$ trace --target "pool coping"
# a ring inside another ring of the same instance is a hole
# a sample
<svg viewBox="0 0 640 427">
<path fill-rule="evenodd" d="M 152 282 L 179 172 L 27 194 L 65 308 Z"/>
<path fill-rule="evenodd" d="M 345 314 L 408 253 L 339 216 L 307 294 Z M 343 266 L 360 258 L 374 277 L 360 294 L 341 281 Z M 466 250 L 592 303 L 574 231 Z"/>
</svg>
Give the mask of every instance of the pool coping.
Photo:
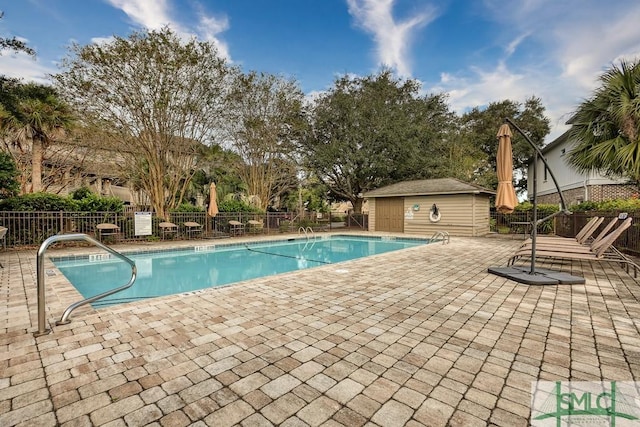
<svg viewBox="0 0 640 427">
<path fill-rule="evenodd" d="M 172 251 L 192 251 L 197 252 L 202 251 L 204 252 L 218 248 L 238 248 L 247 246 L 248 244 L 255 245 L 262 243 L 267 243 L 289 242 L 297 240 L 322 240 L 335 237 L 346 237 L 354 239 L 378 239 L 382 241 L 388 240 L 391 241 L 418 241 L 428 243 L 438 243 L 429 238 L 413 237 L 403 237 L 380 235 L 353 235 L 340 232 L 340 233 L 317 236 L 309 238 L 304 237 L 282 238 L 241 242 L 198 245 L 172 248 L 127 250 L 120 252 L 124 256 L 167 252 Z M 97 251 L 92 253 L 55 256 L 50 256 L 47 258 L 53 262 L 60 261 L 71 261 L 85 259 L 89 259 L 93 255 L 98 255 Z"/>
<path fill-rule="evenodd" d="M 55 265 L 53 260 L 64 258 L 65 260 L 84 259 L 93 254 L 106 254 L 97 247 L 84 247 L 80 248 L 61 248 L 57 251 L 83 252 L 56 256 L 52 254 L 46 254 L 44 261 L 46 295 L 53 297 L 63 310 L 72 305 L 86 299 Z M 212 292 L 221 289 L 261 279 L 262 278 L 252 278 L 222 285 L 184 292 L 137 300 L 101 307 L 95 307 L 90 304 L 83 305 L 73 311 L 73 316 L 77 317 L 99 313 L 108 309 L 117 309 L 121 306 L 125 308 L 137 303 L 153 301 L 158 299 Z M 135 244 L 112 245 L 111 247 L 124 255 L 142 253 L 153 253 L 183 250 L 187 251 L 199 245 L 194 245 L 192 241 L 159 242 L 154 245 L 163 244 L 167 246 L 161 248 L 141 249 Z M 429 241 L 429 238 L 422 236 L 402 235 L 387 233 L 358 232 L 346 233 L 343 230 L 339 232 L 327 232 L 315 237 L 319 239 L 335 236 L 342 236 L 352 238 L 366 238 L 379 237 L 380 239 Z M 215 247 L 242 247 L 249 243 L 255 244 L 307 239 L 295 233 L 285 237 L 281 235 L 273 236 L 249 236 L 238 238 L 232 242 L 216 243 Z M 358 258 L 337 263 L 313 267 L 314 270 L 349 263 L 363 259 Z M 297 273 L 302 270 L 294 270 L 264 277 L 274 277 Z M 371 259 L 384 255 L 384 253 L 367 256 Z M 122 247 L 137 247 L 134 249 L 119 249 Z M 404 250 L 410 250 L 416 248 L 405 248 Z M 83 253 L 89 250 L 93 253 Z M 437 241 L 428 244 L 437 244 Z"/>
</svg>

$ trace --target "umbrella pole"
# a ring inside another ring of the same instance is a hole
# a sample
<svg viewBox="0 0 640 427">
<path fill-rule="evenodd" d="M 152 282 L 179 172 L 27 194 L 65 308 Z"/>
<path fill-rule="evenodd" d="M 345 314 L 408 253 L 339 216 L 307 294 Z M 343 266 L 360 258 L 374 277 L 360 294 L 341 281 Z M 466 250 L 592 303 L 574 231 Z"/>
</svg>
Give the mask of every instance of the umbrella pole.
<svg viewBox="0 0 640 427">
<path fill-rule="evenodd" d="M 535 275 L 536 250 L 537 228 L 537 170 L 538 154 L 539 153 L 535 152 L 534 157 L 534 162 L 532 182 L 533 215 L 532 221 L 531 238 L 531 255 L 530 274 Z"/>
</svg>

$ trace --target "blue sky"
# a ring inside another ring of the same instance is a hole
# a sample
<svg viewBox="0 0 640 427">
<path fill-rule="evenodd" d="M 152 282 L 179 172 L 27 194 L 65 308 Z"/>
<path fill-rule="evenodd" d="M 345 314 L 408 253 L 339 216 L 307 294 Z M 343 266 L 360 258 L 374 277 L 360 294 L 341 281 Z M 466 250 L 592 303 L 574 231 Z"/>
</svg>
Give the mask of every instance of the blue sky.
<svg viewBox="0 0 640 427">
<path fill-rule="evenodd" d="M 157 29 L 167 24 L 184 37 L 193 36 L 216 43 L 222 55 L 245 70 L 263 71 L 295 78 L 305 93 L 310 95 L 329 88 L 337 76 L 345 74 L 366 75 L 376 72 L 383 65 L 389 66 L 400 76 L 419 80 L 425 93 L 446 93 L 452 108 L 459 113 L 474 107 L 505 99 L 522 101 L 531 96 L 541 97 L 551 121 L 552 131 L 547 143 L 567 129 L 564 123 L 580 102 L 598 86 L 597 78 L 604 70 L 623 58 L 632 60 L 640 56 L 640 0 L 227 0 L 13 0 L 0 6 L 6 15 L 0 22 L 0 35 L 20 37 L 38 52 L 35 60 L 23 54 L 1 52 L 0 73 L 29 80 L 46 81 L 46 74 L 58 72 L 57 65 L 71 42 L 83 44 L 102 41 L 114 35 L 126 36 L 134 30 L 144 28 Z"/>
</svg>

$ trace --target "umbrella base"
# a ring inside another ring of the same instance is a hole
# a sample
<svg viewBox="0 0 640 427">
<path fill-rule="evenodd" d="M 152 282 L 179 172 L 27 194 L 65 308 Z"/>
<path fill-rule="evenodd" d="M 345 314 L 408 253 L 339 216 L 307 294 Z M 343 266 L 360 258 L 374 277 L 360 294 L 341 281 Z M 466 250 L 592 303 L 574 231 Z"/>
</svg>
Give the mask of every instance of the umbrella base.
<svg viewBox="0 0 640 427">
<path fill-rule="evenodd" d="M 530 274 L 530 267 L 489 267 L 487 272 L 513 280 L 519 283 L 534 285 L 578 284 L 584 284 L 585 280 L 583 277 L 575 276 L 566 273 L 545 269 L 536 269 L 535 274 Z"/>
</svg>

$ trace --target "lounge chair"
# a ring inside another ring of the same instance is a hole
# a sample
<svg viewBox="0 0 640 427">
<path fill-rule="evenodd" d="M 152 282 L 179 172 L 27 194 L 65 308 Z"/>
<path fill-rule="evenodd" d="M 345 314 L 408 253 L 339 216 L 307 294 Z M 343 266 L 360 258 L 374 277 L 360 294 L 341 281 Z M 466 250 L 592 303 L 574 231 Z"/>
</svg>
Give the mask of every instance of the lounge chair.
<svg viewBox="0 0 640 427">
<path fill-rule="evenodd" d="M 552 243 L 561 242 L 568 242 L 575 243 L 584 244 L 590 239 L 593 234 L 602 223 L 604 221 L 604 217 L 594 217 L 588 221 L 586 225 L 582 227 L 580 231 L 576 234 L 575 238 L 571 238 L 555 236 L 538 236 L 537 239 L 538 242 L 548 242 Z M 525 244 L 530 244 L 530 242 L 525 242 Z"/>
<path fill-rule="evenodd" d="M 185 228 L 185 233 L 188 239 L 190 239 L 196 234 L 202 234 L 203 229 L 203 225 L 200 224 L 196 222 L 190 221 L 188 221 L 183 224 Z"/>
<path fill-rule="evenodd" d="M 177 236 L 178 231 L 178 227 L 176 224 L 169 222 L 160 222 L 158 225 L 160 229 L 162 239 L 165 240 L 166 236 L 169 235 Z"/>
<path fill-rule="evenodd" d="M 577 243 L 569 244 L 565 242 L 555 244 L 551 243 L 543 243 L 539 245 L 536 245 L 536 254 L 543 252 L 560 252 L 581 253 L 592 254 L 597 253 L 604 248 L 605 251 L 611 247 L 616 239 L 630 226 L 632 219 L 629 217 L 624 221 L 613 231 L 599 239 L 594 241 L 589 245 L 581 245 Z M 524 245 L 515 254 L 525 254 L 531 252 L 531 245 Z M 611 239 L 613 235 L 613 242 Z"/>
<path fill-rule="evenodd" d="M 553 250 L 560 245 L 566 250 L 569 248 L 576 248 L 576 251 L 580 252 L 582 251 L 587 252 L 591 249 L 597 249 L 599 244 L 607 235 L 619 219 L 616 217 L 611 220 L 593 240 L 588 240 L 588 238 L 598 227 L 593 227 L 586 233 L 584 233 L 582 238 L 578 240 L 577 238 L 551 237 L 546 237 L 538 238 L 536 244 L 536 248 Z M 520 248 L 531 248 L 531 241 L 526 241 Z M 595 224 L 599 224 L 603 221 L 596 221 Z"/>
<path fill-rule="evenodd" d="M 6 227 L 0 226 L 0 239 L 2 242 L 2 249 L 5 250 L 6 250 L 6 237 L 8 230 L 8 228 Z M 3 264 L 1 262 L 0 264 L 0 268 L 4 268 Z"/>
<path fill-rule="evenodd" d="M 634 277 L 637 277 L 637 271 L 639 267 L 632 261 L 613 246 L 615 242 L 631 225 L 632 218 L 629 217 L 624 221 L 613 231 L 603 238 L 593 247 L 575 247 L 577 246 L 566 247 L 562 245 L 558 245 L 552 248 L 536 248 L 536 258 L 544 258 L 568 260 L 593 261 L 605 261 L 618 262 L 625 265 L 627 272 L 630 265 L 634 268 Z M 512 265 L 519 259 L 531 257 L 531 247 L 519 249 L 508 261 L 508 265 Z"/>
</svg>

